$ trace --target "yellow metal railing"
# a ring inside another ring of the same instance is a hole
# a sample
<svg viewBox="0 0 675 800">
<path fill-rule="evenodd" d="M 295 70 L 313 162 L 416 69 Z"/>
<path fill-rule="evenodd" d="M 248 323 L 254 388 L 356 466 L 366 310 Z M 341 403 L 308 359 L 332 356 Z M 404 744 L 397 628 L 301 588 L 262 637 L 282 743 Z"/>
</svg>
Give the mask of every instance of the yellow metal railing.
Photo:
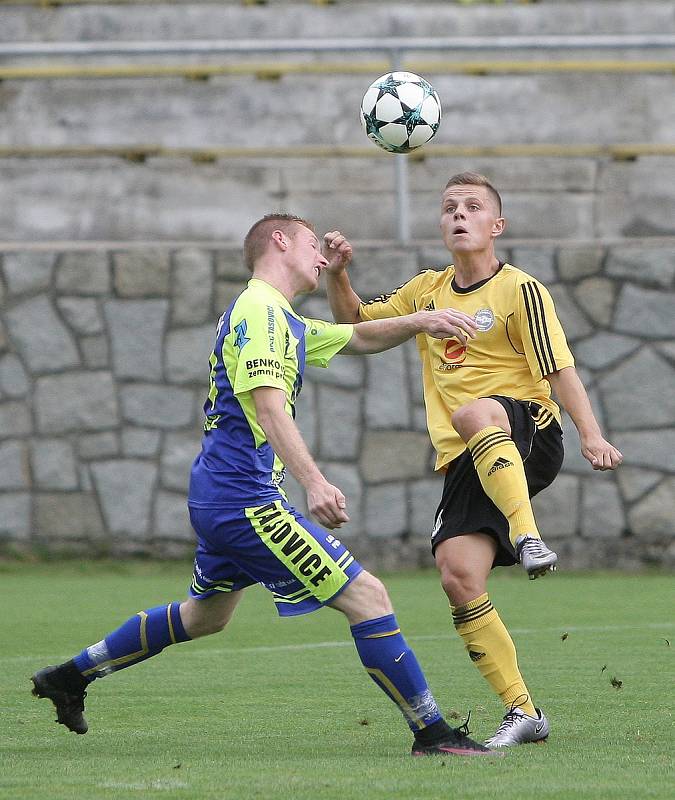
<svg viewBox="0 0 675 800">
<path fill-rule="evenodd" d="M 178 77 L 194 80 L 206 80 L 213 77 L 251 75 L 259 79 L 276 80 L 288 75 L 331 75 L 335 74 L 378 75 L 392 69 L 389 61 L 382 59 L 365 61 L 297 62 L 242 62 L 227 64 L 115 64 L 102 65 L 80 64 L 63 64 L 12 66 L 0 66 L 0 80 L 36 80 L 84 78 L 89 79 L 120 78 L 125 79 Z M 549 73 L 566 73 L 675 74 L 675 60 L 596 60 L 549 60 L 469 61 L 413 60 L 404 62 L 401 68 L 419 74 L 430 75 L 453 74 L 484 76 L 491 75 Z"/>
<path fill-rule="evenodd" d="M 326 145 L 306 146 L 224 147 L 170 147 L 158 145 L 130 145 L 108 146 L 84 145 L 62 146 L 0 146 L 0 159 L 67 158 L 120 158 L 134 162 L 143 162 L 151 158 L 188 159 L 196 163 L 209 163 L 231 159 L 302 158 L 384 158 L 392 157 L 372 145 L 360 146 Z M 486 158 L 521 157 L 602 158 L 620 161 L 628 161 L 647 156 L 675 156 L 675 144 L 628 143 L 622 144 L 565 144 L 517 143 L 497 145 L 432 144 L 408 154 L 407 159 L 414 161 L 443 157 Z"/>
</svg>

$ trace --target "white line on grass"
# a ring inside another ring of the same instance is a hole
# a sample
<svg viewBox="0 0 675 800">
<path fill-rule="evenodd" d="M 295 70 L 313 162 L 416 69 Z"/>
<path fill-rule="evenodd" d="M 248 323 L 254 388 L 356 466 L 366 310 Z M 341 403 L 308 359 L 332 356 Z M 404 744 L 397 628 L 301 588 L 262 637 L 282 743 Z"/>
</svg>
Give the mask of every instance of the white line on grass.
<svg viewBox="0 0 675 800">
<path fill-rule="evenodd" d="M 310 650 L 328 648 L 353 647 L 353 643 L 351 639 L 336 641 L 312 642 L 297 644 L 288 644 L 248 647 L 207 648 L 194 650 L 193 655 L 212 657 L 214 655 L 228 654 L 228 655 Z M 517 635 L 530 635 L 566 632 L 605 632 L 648 629 L 653 630 L 664 630 L 673 629 L 673 623 L 667 622 L 660 622 L 637 625 L 577 626 L 559 626 L 555 628 L 511 628 L 510 633 Z M 33 661 L 42 662 L 50 660 L 59 662 L 72 657 L 72 653 L 66 656 L 23 655 L 0 657 L 0 664 L 4 664 Z M 448 640 L 454 638 L 452 633 L 438 635 L 412 635 L 406 637 L 410 642 Z"/>
</svg>

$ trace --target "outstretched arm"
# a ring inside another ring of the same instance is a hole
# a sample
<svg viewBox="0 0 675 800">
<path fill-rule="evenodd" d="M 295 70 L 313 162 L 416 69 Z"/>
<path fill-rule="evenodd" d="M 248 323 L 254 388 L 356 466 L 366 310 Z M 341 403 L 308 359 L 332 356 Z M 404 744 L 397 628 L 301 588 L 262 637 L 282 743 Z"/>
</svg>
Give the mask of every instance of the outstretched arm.
<svg viewBox="0 0 675 800">
<path fill-rule="evenodd" d="M 456 338 L 461 344 L 466 344 L 467 337 L 475 339 L 477 327 L 475 320 L 462 312 L 451 309 L 443 309 L 434 311 L 425 310 L 402 316 L 362 322 L 355 325 L 353 336 L 341 353 L 362 354 L 377 353 L 394 347 L 420 333 L 424 333 L 438 339 Z"/>
<path fill-rule="evenodd" d="M 319 523 L 330 529 L 338 528 L 349 519 L 346 510 L 346 500 L 341 491 L 327 481 L 314 461 L 294 421 L 285 411 L 285 393 L 280 389 L 269 387 L 259 387 L 252 390 L 252 395 L 255 406 L 257 419 L 264 432 L 271 447 L 306 491 L 308 509 Z"/>
<path fill-rule="evenodd" d="M 603 470 L 614 469 L 621 464 L 623 457 L 620 451 L 604 439 L 594 414 L 586 391 L 574 367 L 567 367 L 546 376 L 563 407 L 570 416 L 579 434 L 582 454 L 591 464 L 595 470 Z"/>
</svg>

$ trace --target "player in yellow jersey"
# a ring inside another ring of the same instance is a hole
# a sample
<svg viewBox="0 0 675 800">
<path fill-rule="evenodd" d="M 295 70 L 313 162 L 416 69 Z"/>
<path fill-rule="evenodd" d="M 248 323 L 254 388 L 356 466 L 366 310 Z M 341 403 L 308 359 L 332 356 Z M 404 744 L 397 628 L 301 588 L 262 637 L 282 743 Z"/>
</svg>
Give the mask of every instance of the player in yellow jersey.
<svg viewBox="0 0 675 800">
<path fill-rule="evenodd" d="M 340 322 L 381 319 L 427 309 L 453 308 L 472 333 L 441 342 L 419 334 L 417 343 L 423 367 L 423 383 L 429 433 L 437 453 L 436 469 L 445 471 L 444 489 L 432 533 L 432 548 L 444 590 L 449 599 L 454 623 L 472 660 L 508 709 L 495 735 L 486 742 L 491 749 L 547 739 L 549 722 L 533 702 L 518 667 L 515 646 L 487 594 L 487 579 L 493 566 L 521 563 L 532 579 L 554 570 L 558 556 L 542 542 L 529 499 L 552 482 L 562 465 L 563 455 L 560 410 L 550 395 L 553 390 L 578 429 L 583 455 L 596 470 L 614 469 L 622 462 L 622 454 L 603 438 L 584 388 L 578 376 L 549 292 L 541 283 L 515 266 L 498 261 L 493 244 L 505 229 L 500 195 L 483 175 L 464 172 L 449 179 L 442 196 L 440 227 L 445 245 L 453 257 L 453 264 L 442 270 L 425 270 L 392 292 L 364 303 L 352 289 L 343 262 L 329 268 L 328 294 L 335 319 Z M 336 232 L 326 237 L 335 248 L 342 245 L 342 236 Z"/>
</svg>

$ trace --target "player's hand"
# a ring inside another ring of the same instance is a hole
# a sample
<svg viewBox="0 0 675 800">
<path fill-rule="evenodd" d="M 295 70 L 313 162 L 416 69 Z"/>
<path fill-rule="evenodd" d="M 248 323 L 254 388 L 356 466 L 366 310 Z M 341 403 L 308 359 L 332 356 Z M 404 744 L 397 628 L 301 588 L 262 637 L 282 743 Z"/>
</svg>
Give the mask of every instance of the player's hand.
<svg viewBox="0 0 675 800">
<path fill-rule="evenodd" d="M 325 268 L 326 271 L 333 274 L 338 274 L 343 271 L 348 266 L 351 261 L 353 252 L 352 247 L 343 234 L 338 231 L 330 231 L 324 235 L 322 250 L 322 255 L 328 260 L 328 264 Z"/>
<path fill-rule="evenodd" d="M 619 450 L 608 442 L 601 436 L 597 436 L 592 438 L 585 438 L 581 440 L 581 450 L 582 454 L 589 462 L 592 466 L 594 470 L 604 471 L 617 468 L 623 462 L 623 455 Z"/>
<path fill-rule="evenodd" d="M 323 526 L 332 530 L 340 527 L 344 522 L 348 522 L 349 518 L 346 512 L 346 499 L 339 489 L 326 481 L 310 485 L 307 489 L 307 503 L 310 514 Z"/>
<path fill-rule="evenodd" d="M 456 338 L 462 345 L 466 344 L 467 338 L 476 338 L 477 325 L 474 318 L 462 312 L 449 308 L 431 311 L 424 310 L 417 312 L 424 332 L 437 339 Z"/>
</svg>

